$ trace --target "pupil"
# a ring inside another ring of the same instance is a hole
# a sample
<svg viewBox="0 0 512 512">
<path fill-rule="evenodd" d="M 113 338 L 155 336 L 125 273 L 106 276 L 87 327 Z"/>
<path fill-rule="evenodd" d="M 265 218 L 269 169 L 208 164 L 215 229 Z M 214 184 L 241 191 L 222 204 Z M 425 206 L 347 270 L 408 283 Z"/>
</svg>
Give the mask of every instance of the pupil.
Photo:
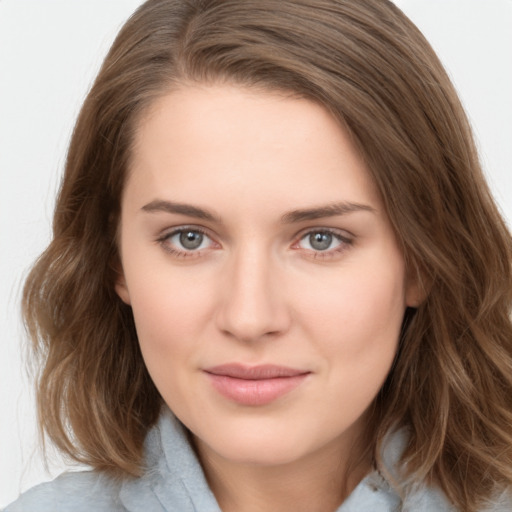
<svg viewBox="0 0 512 512">
<path fill-rule="evenodd" d="M 183 247 L 190 250 L 198 248 L 201 244 L 203 240 L 203 235 L 199 233 L 191 231 L 187 231 L 189 232 L 184 232 L 180 234 L 180 242 Z"/>
<path fill-rule="evenodd" d="M 332 235 L 328 233 L 315 233 L 310 235 L 309 239 L 311 247 L 312 247 L 316 250 L 322 251 L 327 249 L 330 247 L 332 240 Z"/>
</svg>

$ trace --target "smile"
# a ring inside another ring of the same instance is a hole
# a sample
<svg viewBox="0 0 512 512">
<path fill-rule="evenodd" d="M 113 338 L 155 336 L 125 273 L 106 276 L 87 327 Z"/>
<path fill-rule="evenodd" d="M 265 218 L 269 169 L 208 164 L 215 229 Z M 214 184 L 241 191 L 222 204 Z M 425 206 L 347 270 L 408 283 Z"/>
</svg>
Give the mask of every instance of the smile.
<svg viewBox="0 0 512 512">
<path fill-rule="evenodd" d="M 226 398 L 241 405 L 252 406 L 260 406 L 268 404 L 287 394 L 300 385 L 311 372 L 286 367 L 271 365 L 265 365 L 250 367 L 239 364 L 228 364 L 209 368 L 204 370 L 214 389 Z"/>
</svg>

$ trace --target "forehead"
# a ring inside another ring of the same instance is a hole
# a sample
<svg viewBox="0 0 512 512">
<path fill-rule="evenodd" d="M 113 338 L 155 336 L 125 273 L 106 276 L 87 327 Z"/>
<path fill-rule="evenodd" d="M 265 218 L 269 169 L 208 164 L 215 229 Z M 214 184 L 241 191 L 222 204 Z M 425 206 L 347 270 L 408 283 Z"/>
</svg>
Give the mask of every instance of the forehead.
<svg viewBox="0 0 512 512">
<path fill-rule="evenodd" d="M 141 194 L 159 191 L 179 200 L 219 192 L 218 198 L 225 197 L 226 187 L 239 196 L 250 198 L 258 197 L 263 201 L 272 198 L 284 203 L 293 198 L 303 202 L 326 202 L 344 200 L 378 202 L 378 195 L 362 158 L 353 145 L 348 134 L 325 108 L 315 102 L 281 93 L 265 92 L 229 85 L 199 86 L 182 87 L 161 97 L 152 104 L 137 126 L 128 186 L 132 183 Z"/>
</svg>

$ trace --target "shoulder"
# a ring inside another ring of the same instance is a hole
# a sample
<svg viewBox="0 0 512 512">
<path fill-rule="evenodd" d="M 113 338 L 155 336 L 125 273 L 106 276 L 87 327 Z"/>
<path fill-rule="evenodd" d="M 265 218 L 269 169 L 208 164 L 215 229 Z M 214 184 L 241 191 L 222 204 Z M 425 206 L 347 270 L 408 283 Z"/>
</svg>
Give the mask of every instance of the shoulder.
<svg viewBox="0 0 512 512">
<path fill-rule="evenodd" d="M 98 471 L 90 471 L 65 473 L 51 482 L 39 485 L 25 493 L 16 501 L 7 507 L 4 512 L 116 512 L 139 511 L 164 512 L 168 511 L 191 512 L 202 510 L 213 512 L 221 512 L 209 487 L 193 449 L 189 443 L 185 429 L 168 409 L 146 436 L 145 451 L 145 461 L 142 474 L 138 477 L 127 477 L 116 480 Z"/>
<path fill-rule="evenodd" d="M 504 491 L 495 495 L 494 499 L 489 502 L 482 510 L 482 512 L 508 512 L 512 511 L 512 489 L 508 489 Z"/>
<path fill-rule="evenodd" d="M 6 508 L 4 512 L 88 512 L 92 510 L 96 512 L 121 511 L 125 509 L 118 503 L 119 486 L 111 479 L 101 473 L 93 471 L 82 471 L 80 472 L 68 472 L 61 475 L 52 481 L 38 485 L 24 493 L 14 502 Z"/>
<path fill-rule="evenodd" d="M 389 478 L 385 480 L 387 486 L 395 491 L 396 496 L 401 496 L 403 501 L 401 511 L 406 512 L 459 512 L 458 508 L 453 505 L 438 485 L 430 485 L 414 482 L 410 482 L 401 486 L 400 460 L 408 440 L 408 432 L 406 428 L 389 431 L 383 443 L 382 450 L 383 473 Z M 495 492 L 492 497 L 478 508 L 478 512 L 512 512 L 512 488 Z"/>
</svg>

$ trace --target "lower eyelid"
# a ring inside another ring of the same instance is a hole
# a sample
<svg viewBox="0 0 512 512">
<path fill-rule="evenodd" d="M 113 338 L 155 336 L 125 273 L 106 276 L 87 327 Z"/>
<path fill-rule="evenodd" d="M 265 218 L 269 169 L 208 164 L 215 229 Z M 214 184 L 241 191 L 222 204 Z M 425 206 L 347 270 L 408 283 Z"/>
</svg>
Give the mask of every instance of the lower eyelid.
<svg viewBox="0 0 512 512">
<path fill-rule="evenodd" d="M 294 245 L 298 244 L 299 242 L 312 234 L 319 233 L 323 233 L 331 235 L 341 243 L 344 244 L 349 244 L 353 243 L 353 238 L 333 230 L 327 229 L 317 229 L 313 230 L 310 230 L 301 234 L 296 238 L 296 242 L 294 242 Z"/>
<path fill-rule="evenodd" d="M 183 258 L 200 257 L 206 251 L 219 244 L 205 230 L 198 227 L 185 225 L 163 232 L 155 241 L 169 254 L 178 258 Z M 173 237 L 187 231 L 191 231 L 202 235 L 209 240 L 208 247 L 192 250 L 188 250 L 185 248 L 181 248 L 175 244 L 172 244 L 170 241 Z"/>
<path fill-rule="evenodd" d="M 156 242 L 168 253 L 177 257 L 189 257 L 200 256 L 205 251 L 219 245 L 212 236 L 211 236 L 204 230 L 198 227 L 192 226 L 181 226 L 164 232 L 156 238 Z M 325 250 L 303 249 L 304 251 L 310 252 L 312 257 L 317 258 L 329 258 L 347 250 L 349 246 L 353 245 L 355 239 L 332 229 L 323 229 L 311 229 L 298 235 L 292 245 L 292 249 L 302 249 L 299 244 L 303 239 L 312 234 L 317 233 L 327 233 L 333 236 L 338 242 L 337 246 Z M 170 244 L 170 239 L 174 236 L 189 230 L 201 234 L 210 241 L 207 247 L 200 249 L 193 250 L 181 249 L 174 244 Z"/>
</svg>

